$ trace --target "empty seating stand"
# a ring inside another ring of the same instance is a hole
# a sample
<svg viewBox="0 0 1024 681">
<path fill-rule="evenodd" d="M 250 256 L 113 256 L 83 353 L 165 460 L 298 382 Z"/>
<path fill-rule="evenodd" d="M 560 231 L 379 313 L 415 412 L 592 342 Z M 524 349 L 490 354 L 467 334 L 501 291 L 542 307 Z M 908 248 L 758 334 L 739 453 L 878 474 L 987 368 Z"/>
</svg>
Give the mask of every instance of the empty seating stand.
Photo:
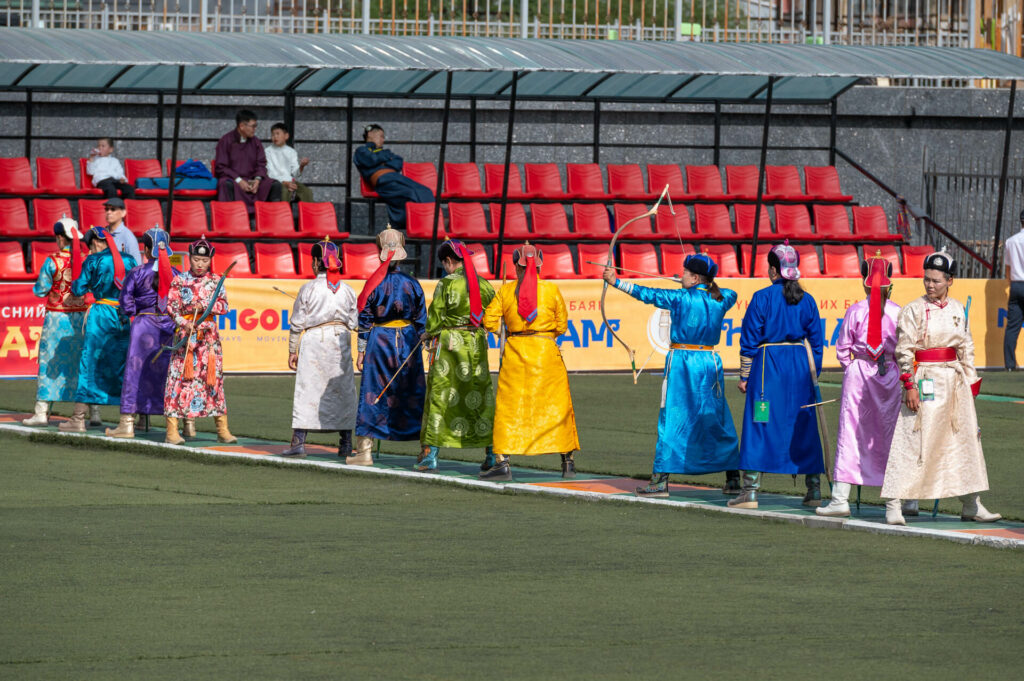
<svg viewBox="0 0 1024 681">
<path fill-rule="evenodd" d="M 486 195 L 497 198 L 502 196 L 504 177 L 504 164 L 484 164 Z M 514 164 L 509 165 L 509 178 L 506 196 L 510 199 L 521 199 L 533 197 L 531 193 L 524 192 L 521 178 L 518 167 Z"/>
<path fill-rule="evenodd" d="M 31 238 L 37 236 L 48 239 L 52 234 L 52 224 L 47 232 L 40 233 L 33 230 L 29 221 L 29 216 L 25 201 L 21 198 L 0 198 L 0 236 L 11 238 Z"/>
<path fill-rule="evenodd" d="M 101 191 L 99 190 L 82 190 L 77 185 L 73 165 L 71 159 L 67 157 L 57 158 L 47 158 L 37 157 L 35 160 L 36 166 L 37 186 L 40 193 L 69 196 L 87 195 Z"/>
<path fill-rule="evenodd" d="M 526 191 L 529 195 L 545 199 L 561 200 L 569 197 L 563 188 L 560 172 L 556 164 L 551 163 L 543 164 L 524 164 L 526 179 Z"/>
<path fill-rule="evenodd" d="M 657 194 L 647 191 L 643 178 L 640 166 L 635 164 L 622 165 L 610 164 L 607 166 L 608 182 L 608 192 L 615 198 L 633 200 L 646 200 L 657 198 Z"/>
<path fill-rule="evenodd" d="M 295 264 L 290 244 L 286 243 L 255 243 L 254 250 L 256 273 L 262 278 L 296 278 Z"/>
<path fill-rule="evenodd" d="M 27 280 L 30 276 L 26 269 L 22 247 L 18 242 L 12 241 L 4 241 L 0 243 L 0 281 L 10 281 Z"/>
<path fill-rule="evenodd" d="M 31 166 L 27 157 L 16 157 L 14 158 L 0 158 L 0 193 L 27 196 L 31 196 L 41 193 L 34 184 Z"/>
</svg>

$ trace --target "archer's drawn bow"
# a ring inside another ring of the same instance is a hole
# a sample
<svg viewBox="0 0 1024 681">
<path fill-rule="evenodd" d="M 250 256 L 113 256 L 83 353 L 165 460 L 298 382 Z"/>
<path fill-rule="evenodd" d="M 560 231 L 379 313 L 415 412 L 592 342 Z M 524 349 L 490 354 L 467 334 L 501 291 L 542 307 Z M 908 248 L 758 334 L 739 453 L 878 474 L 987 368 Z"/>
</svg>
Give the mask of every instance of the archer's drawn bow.
<svg viewBox="0 0 1024 681">
<path fill-rule="evenodd" d="M 216 302 L 224 287 L 227 276 L 237 263 L 237 260 L 229 264 L 225 269 L 219 280 L 211 298 L 206 308 L 200 317 L 196 318 L 190 325 L 189 332 L 185 334 L 178 340 L 169 346 L 165 345 L 160 349 L 151 361 L 151 364 L 155 362 L 166 349 L 173 352 L 181 348 L 183 344 L 189 340 L 191 336 L 191 330 L 197 327 L 205 321 L 209 317 Z"/>
</svg>

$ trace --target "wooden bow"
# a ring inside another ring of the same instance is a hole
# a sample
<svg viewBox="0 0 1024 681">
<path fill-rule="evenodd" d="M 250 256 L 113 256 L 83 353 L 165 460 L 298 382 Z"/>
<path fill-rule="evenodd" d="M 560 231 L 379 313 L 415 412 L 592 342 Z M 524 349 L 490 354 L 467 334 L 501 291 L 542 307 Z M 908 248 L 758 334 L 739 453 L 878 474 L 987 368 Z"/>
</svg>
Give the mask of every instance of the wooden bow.
<svg viewBox="0 0 1024 681">
<path fill-rule="evenodd" d="M 658 208 L 663 200 L 669 197 L 669 204 L 671 209 L 671 200 L 669 196 L 669 187 L 667 183 L 658 199 L 648 211 L 626 221 L 619 229 L 615 231 L 609 245 L 608 257 L 606 267 L 614 269 L 614 250 L 619 236 L 632 224 L 642 219 L 649 219 L 657 214 Z M 605 300 L 609 284 L 605 279 L 600 300 L 600 310 L 603 322 L 608 331 L 613 337 L 627 352 L 629 356 L 634 385 L 638 379 L 638 373 L 635 360 L 636 351 L 627 344 L 615 331 L 611 326 L 606 315 Z"/>
</svg>

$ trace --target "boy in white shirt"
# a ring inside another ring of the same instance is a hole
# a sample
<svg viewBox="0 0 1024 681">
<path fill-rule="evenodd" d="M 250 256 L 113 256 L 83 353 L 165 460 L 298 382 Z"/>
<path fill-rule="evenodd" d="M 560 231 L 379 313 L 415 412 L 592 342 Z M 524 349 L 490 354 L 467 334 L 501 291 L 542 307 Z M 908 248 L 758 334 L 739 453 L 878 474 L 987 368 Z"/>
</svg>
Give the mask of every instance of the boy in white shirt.
<svg viewBox="0 0 1024 681">
<path fill-rule="evenodd" d="M 113 154 L 114 144 L 112 137 L 103 137 L 98 139 L 97 146 L 90 151 L 87 164 L 87 172 L 92 178 L 93 186 L 103 190 L 105 198 L 113 198 L 118 197 L 118 191 L 125 198 L 135 198 L 134 189 L 127 179 L 121 163 Z"/>
<path fill-rule="evenodd" d="M 312 190 L 295 179 L 309 162 L 308 158 L 299 159 L 294 148 L 286 144 L 291 136 L 285 123 L 274 123 L 271 129 L 271 145 L 266 145 L 265 150 L 268 176 L 282 184 L 281 201 L 291 201 L 294 196 L 298 201 L 313 202 Z"/>
</svg>

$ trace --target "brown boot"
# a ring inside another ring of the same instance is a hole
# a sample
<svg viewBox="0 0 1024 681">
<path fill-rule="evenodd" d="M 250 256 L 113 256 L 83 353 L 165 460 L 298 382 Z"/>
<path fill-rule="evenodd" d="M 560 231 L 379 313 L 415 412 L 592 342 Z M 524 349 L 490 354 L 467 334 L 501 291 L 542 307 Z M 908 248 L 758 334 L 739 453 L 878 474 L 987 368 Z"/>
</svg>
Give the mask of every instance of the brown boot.
<svg viewBox="0 0 1024 681">
<path fill-rule="evenodd" d="M 345 463 L 349 465 L 369 466 L 373 466 L 372 448 L 373 444 L 373 438 L 362 436 L 356 436 L 356 455 L 346 457 Z"/>
<path fill-rule="evenodd" d="M 105 428 L 105 435 L 109 437 L 122 438 L 134 438 L 134 414 L 121 414 L 119 423 L 116 429 Z"/>
<path fill-rule="evenodd" d="M 84 403 L 74 403 L 73 416 L 66 422 L 59 424 L 58 428 L 60 432 L 86 433 L 86 420 L 88 416 L 88 405 Z"/>
<path fill-rule="evenodd" d="M 178 425 L 179 419 L 176 417 L 166 416 L 166 424 L 165 443 L 178 445 L 185 444 L 185 440 L 181 436 L 179 432 Z"/>
<path fill-rule="evenodd" d="M 182 435 L 187 438 L 195 438 L 196 434 L 195 419 L 186 417 L 183 421 Z"/>
<path fill-rule="evenodd" d="M 237 438 L 230 433 L 228 426 L 227 415 L 214 416 L 217 432 L 217 441 L 224 444 L 233 444 L 238 442 Z"/>
</svg>

